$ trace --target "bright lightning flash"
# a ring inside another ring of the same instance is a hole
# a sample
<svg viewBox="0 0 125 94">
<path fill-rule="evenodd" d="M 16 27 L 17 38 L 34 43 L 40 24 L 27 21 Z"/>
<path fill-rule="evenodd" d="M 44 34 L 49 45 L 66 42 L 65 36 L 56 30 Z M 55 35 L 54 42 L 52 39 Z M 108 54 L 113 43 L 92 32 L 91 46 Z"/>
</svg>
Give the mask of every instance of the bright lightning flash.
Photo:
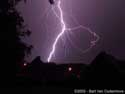
<svg viewBox="0 0 125 94">
<path fill-rule="evenodd" d="M 53 54 L 54 54 L 56 47 L 56 45 L 58 41 L 65 31 L 66 30 L 66 26 L 64 21 L 63 14 L 61 7 L 61 1 L 59 0 L 58 3 L 58 8 L 60 12 L 60 18 L 62 29 L 60 34 L 59 32 L 59 34 L 56 38 L 53 44 L 52 50 L 49 55 L 48 60 L 49 63 L 51 59 Z"/>
<path fill-rule="evenodd" d="M 54 55 L 56 48 L 56 46 L 59 40 L 64 33 L 65 31 L 69 31 L 74 30 L 81 28 L 86 30 L 97 38 L 96 40 L 92 41 L 91 42 L 91 46 L 82 53 L 84 53 L 90 50 L 95 44 L 99 39 L 99 36 L 94 32 L 93 32 L 88 28 L 81 25 L 78 26 L 73 28 L 67 28 L 65 23 L 63 15 L 64 15 L 64 14 L 61 7 L 61 0 L 58 0 L 57 5 L 57 9 L 58 7 L 59 13 L 61 15 L 58 15 L 53 6 L 52 9 L 57 18 L 60 20 L 61 26 L 62 27 L 61 31 L 56 38 L 52 46 L 52 49 L 49 55 L 47 60 L 48 62 L 48 64 L 51 60 L 53 55 Z"/>
</svg>

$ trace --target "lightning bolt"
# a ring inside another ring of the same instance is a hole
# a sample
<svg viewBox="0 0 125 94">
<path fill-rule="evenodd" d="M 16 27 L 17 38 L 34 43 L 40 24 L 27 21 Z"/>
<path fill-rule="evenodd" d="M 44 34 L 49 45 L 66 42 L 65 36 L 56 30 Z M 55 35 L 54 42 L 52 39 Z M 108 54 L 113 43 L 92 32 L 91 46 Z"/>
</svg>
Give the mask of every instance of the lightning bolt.
<svg viewBox="0 0 125 94">
<path fill-rule="evenodd" d="M 59 0 L 58 3 L 58 8 L 60 12 L 60 18 L 62 29 L 58 36 L 56 38 L 54 42 L 52 47 L 52 51 L 51 51 L 47 60 L 49 63 L 51 59 L 53 54 L 54 54 L 56 47 L 56 45 L 58 41 L 65 31 L 66 30 L 66 26 L 64 21 L 63 14 L 61 7 L 61 1 Z"/>
<path fill-rule="evenodd" d="M 57 9 L 58 7 L 59 13 L 61 15 L 58 15 L 53 6 L 52 9 L 56 17 L 60 20 L 61 26 L 62 27 L 61 31 L 57 36 L 52 46 L 52 49 L 47 59 L 48 63 L 51 61 L 53 55 L 54 55 L 56 48 L 56 46 L 58 42 L 61 37 L 65 32 L 66 31 L 71 31 L 81 28 L 88 31 L 89 33 L 96 37 L 96 40 L 91 41 L 91 43 L 90 47 L 83 51 L 81 50 L 83 49 L 80 49 L 74 45 L 74 47 L 78 48 L 82 53 L 85 53 L 91 49 L 96 43 L 96 41 L 97 43 L 100 38 L 96 33 L 91 31 L 92 30 L 86 27 L 81 25 L 77 22 L 79 25 L 76 27 L 71 28 L 67 28 L 65 23 L 63 15 L 64 15 L 63 11 L 61 7 L 61 0 L 58 0 L 57 5 Z"/>
</svg>

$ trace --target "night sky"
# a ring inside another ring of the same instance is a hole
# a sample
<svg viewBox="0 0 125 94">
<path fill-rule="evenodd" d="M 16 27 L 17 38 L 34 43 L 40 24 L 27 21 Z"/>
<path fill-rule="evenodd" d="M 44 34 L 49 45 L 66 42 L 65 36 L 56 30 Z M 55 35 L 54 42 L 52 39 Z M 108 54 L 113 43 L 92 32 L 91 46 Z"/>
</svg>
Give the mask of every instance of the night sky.
<svg viewBox="0 0 125 94">
<path fill-rule="evenodd" d="M 78 23 L 89 28 L 94 32 L 100 36 L 100 39 L 93 48 L 86 53 L 82 53 L 81 49 L 82 50 L 84 51 L 86 49 L 90 46 L 90 41 L 94 39 L 96 37 L 94 37 L 86 30 L 81 29 L 75 30 L 70 33 L 66 31 L 57 44 L 56 51 L 52 59 L 52 61 L 59 63 L 80 62 L 82 62 L 86 64 L 90 63 L 98 54 L 99 52 L 104 51 L 114 56 L 119 59 L 125 59 L 125 0 L 61 0 L 61 7 L 64 13 L 64 19 L 66 23 L 66 26 L 71 28 L 79 25 L 78 24 Z M 59 34 L 61 30 L 60 22 L 59 19 L 55 16 L 51 8 L 54 6 L 49 3 L 48 0 L 27 0 L 27 3 L 21 2 L 17 7 L 17 8 L 21 13 L 24 19 L 27 26 L 32 32 L 31 36 L 27 38 L 23 39 L 23 41 L 28 42 L 26 43 L 31 44 L 35 47 L 34 48 L 31 55 L 28 59 L 28 61 L 32 61 L 36 56 L 41 56 L 41 60 L 46 61 L 49 54 L 52 49 L 52 45 L 58 33 Z M 78 22 L 77 24 L 76 19 Z"/>
</svg>

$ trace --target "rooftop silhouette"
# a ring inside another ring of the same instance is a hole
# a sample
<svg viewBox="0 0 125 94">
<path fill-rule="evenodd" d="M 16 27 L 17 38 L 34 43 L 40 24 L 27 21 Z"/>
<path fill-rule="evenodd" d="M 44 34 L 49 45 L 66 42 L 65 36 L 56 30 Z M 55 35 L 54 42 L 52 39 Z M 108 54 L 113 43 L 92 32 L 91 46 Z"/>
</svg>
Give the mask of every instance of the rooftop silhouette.
<svg viewBox="0 0 125 94">
<path fill-rule="evenodd" d="M 28 64 L 25 71 L 27 71 L 29 75 L 24 77 L 30 79 L 28 85 L 29 83 L 31 84 L 32 82 L 37 83 L 42 86 L 43 85 L 61 86 L 66 87 L 80 87 L 82 86 L 87 87 L 103 86 L 113 87 L 114 86 L 120 86 L 125 82 L 124 78 L 125 74 L 124 68 L 125 70 L 125 61 L 122 61 L 118 60 L 114 57 L 104 52 L 102 52 L 98 55 L 97 55 L 95 59 L 88 65 L 80 63 L 82 64 L 78 64 L 71 64 L 73 63 L 67 64 L 60 64 L 56 65 L 55 63 L 45 63 L 40 60 L 40 56 L 36 57 L 30 64 Z M 19 86 L 20 82 L 20 80 L 19 82 L 17 78 L 17 82 Z M 22 85 L 24 85 L 27 83 L 24 79 L 22 80 L 26 83 Z M 124 67 L 121 72 L 121 66 Z M 32 85 L 34 85 L 33 83 Z"/>
</svg>

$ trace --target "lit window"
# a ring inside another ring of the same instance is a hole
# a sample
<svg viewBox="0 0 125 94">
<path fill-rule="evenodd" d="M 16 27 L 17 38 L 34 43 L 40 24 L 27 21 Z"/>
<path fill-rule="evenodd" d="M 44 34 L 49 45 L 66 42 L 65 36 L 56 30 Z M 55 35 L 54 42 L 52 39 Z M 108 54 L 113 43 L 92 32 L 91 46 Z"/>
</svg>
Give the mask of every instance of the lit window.
<svg viewBox="0 0 125 94">
<path fill-rule="evenodd" d="M 27 63 L 24 63 L 24 66 L 27 66 Z"/>
<path fill-rule="evenodd" d="M 73 69 L 70 67 L 67 69 L 70 71 Z"/>
</svg>

